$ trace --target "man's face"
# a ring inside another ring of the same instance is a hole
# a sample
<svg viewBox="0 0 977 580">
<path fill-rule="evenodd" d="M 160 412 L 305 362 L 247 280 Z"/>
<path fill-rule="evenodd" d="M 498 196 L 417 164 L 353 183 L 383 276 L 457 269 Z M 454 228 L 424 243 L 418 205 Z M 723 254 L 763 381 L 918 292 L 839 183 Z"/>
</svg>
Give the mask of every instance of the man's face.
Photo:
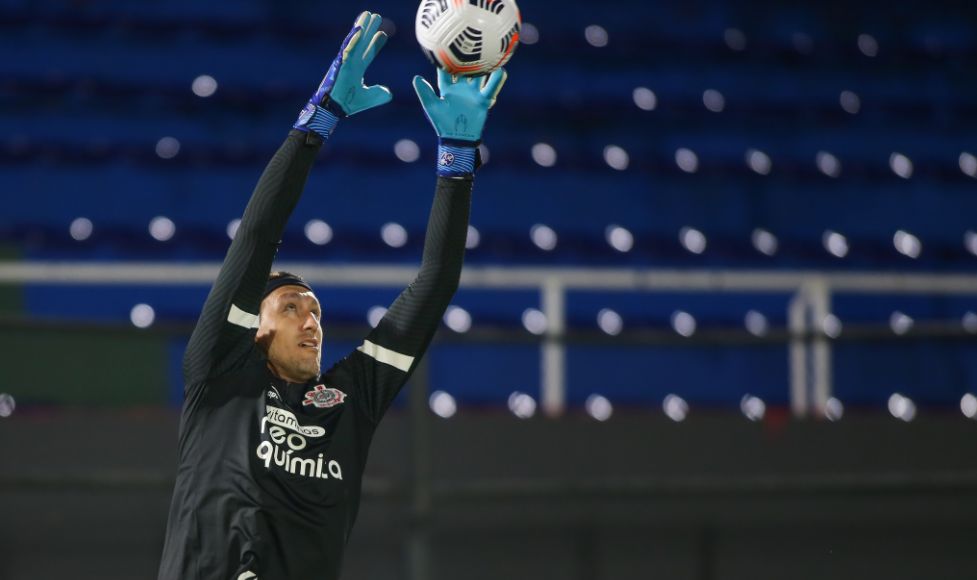
<svg viewBox="0 0 977 580">
<path fill-rule="evenodd" d="M 260 322 L 255 341 L 267 354 L 270 366 L 277 376 L 296 383 L 306 382 L 320 373 L 322 331 L 320 324 L 321 311 L 319 303 L 312 292 L 300 286 L 284 286 L 275 290 L 264 299 L 261 306 Z"/>
</svg>

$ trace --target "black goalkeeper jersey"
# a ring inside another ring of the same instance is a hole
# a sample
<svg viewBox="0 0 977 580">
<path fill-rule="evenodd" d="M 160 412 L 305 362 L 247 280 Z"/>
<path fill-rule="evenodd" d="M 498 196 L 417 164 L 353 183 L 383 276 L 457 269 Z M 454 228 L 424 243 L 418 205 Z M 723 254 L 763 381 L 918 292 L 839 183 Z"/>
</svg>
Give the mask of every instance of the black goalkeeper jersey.
<svg viewBox="0 0 977 580">
<path fill-rule="evenodd" d="M 179 437 L 181 459 L 170 513 L 159 580 L 323 580 L 339 578 L 345 547 L 357 515 L 363 470 L 375 428 L 425 351 L 458 285 L 464 252 L 472 188 L 471 181 L 439 178 L 419 274 L 359 347 L 311 382 L 299 385 L 274 377 L 254 341 L 264 288 L 287 220 L 298 202 L 319 146 L 308 142 L 306 134 L 293 130 L 265 171 L 251 199 L 216 282 L 211 291 L 184 358 L 185 399 Z"/>
</svg>

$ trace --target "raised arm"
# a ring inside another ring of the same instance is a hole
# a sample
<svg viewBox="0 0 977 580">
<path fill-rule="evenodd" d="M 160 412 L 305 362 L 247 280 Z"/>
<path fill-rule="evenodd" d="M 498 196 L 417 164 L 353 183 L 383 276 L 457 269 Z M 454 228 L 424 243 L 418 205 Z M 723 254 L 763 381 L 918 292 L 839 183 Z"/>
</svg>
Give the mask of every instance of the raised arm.
<svg viewBox="0 0 977 580">
<path fill-rule="evenodd" d="M 359 16 L 318 89 L 303 110 L 285 142 L 266 168 L 252 196 L 216 281 L 209 295 L 184 357 L 183 370 L 185 384 L 189 386 L 231 372 L 244 365 L 254 353 L 254 339 L 264 288 L 287 222 L 300 198 L 313 163 L 323 141 L 331 135 L 339 119 L 388 102 L 391 98 L 389 90 L 381 86 L 366 87 L 363 83 L 363 73 L 386 42 L 386 35 L 379 31 L 381 16 L 365 12 Z"/>
<path fill-rule="evenodd" d="M 420 77 L 415 77 L 415 86 L 426 114 L 439 135 L 438 182 L 426 236 L 422 264 L 416 279 L 397 299 L 377 326 L 358 349 L 344 361 L 361 389 L 361 399 L 369 416 L 378 422 L 409 377 L 427 348 L 458 286 L 466 243 L 474 172 L 481 163 L 478 150 L 486 116 L 505 80 L 505 71 L 499 70 L 488 77 L 457 79 L 439 70 L 440 99 L 429 84 Z"/>
</svg>

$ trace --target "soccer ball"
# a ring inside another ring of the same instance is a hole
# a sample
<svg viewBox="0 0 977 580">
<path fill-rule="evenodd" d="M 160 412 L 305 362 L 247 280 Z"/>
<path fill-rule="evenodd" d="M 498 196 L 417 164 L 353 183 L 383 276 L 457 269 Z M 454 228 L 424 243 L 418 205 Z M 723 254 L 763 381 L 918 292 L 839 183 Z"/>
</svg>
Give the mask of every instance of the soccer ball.
<svg viewBox="0 0 977 580">
<path fill-rule="evenodd" d="M 415 29 L 417 39 L 424 52 L 431 62 L 449 74 L 465 77 L 481 76 L 489 74 L 507 63 L 518 44 L 521 28 L 521 16 L 514 0 L 422 0 L 416 16 Z"/>
</svg>

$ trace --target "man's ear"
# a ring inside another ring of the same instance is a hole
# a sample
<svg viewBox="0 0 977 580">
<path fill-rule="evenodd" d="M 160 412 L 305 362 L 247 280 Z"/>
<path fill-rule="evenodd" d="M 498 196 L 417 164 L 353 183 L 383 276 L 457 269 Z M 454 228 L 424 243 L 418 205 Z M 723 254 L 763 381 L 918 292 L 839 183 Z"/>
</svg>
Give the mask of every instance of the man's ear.
<svg viewBox="0 0 977 580">
<path fill-rule="evenodd" d="M 255 337 L 255 343 L 261 351 L 262 351 L 267 355 L 275 335 L 275 330 L 269 329 L 263 332 L 259 329 L 259 330 Z"/>
</svg>

